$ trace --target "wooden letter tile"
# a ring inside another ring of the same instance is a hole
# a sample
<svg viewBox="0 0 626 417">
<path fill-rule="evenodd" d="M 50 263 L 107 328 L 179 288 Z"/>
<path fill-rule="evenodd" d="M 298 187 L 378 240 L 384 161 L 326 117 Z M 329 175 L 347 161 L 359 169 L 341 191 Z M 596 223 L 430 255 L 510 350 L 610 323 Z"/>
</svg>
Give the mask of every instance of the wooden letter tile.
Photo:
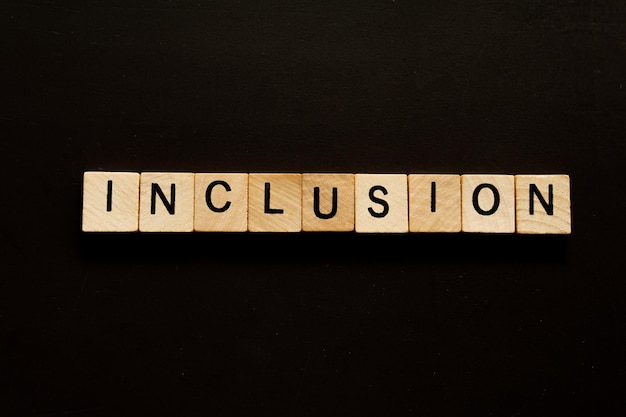
<svg viewBox="0 0 626 417">
<path fill-rule="evenodd" d="M 248 202 L 248 174 L 204 173 L 196 173 L 195 178 L 195 202 L 194 231 L 221 232 L 247 232 Z"/>
<path fill-rule="evenodd" d="M 145 172 L 141 174 L 139 230 L 143 232 L 193 232 L 194 200 L 194 173 L 160 173 Z"/>
<path fill-rule="evenodd" d="M 447 232 L 452 233 L 461 231 L 461 184 L 460 175 L 412 174 L 408 176 L 409 198 L 409 231 L 414 232 Z"/>
<path fill-rule="evenodd" d="M 571 234 L 570 195 L 570 179 L 568 175 L 517 175 L 515 179 L 516 183 L 516 211 L 517 233 L 526 234 Z"/>
<path fill-rule="evenodd" d="M 132 172 L 106 172 L 88 171 L 83 174 L 83 197 L 82 230 L 86 232 L 133 232 L 138 230 L 139 182 L 139 174 Z"/>
<path fill-rule="evenodd" d="M 408 207 L 407 174 L 356 174 L 355 179 L 355 230 L 359 233 L 408 233 Z"/>
<path fill-rule="evenodd" d="M 302 200 L 302 174 L 249 174 L 248 211 L 248 230 L 252 232 L 300 232 L 302 228 L 301 222 Z"/>
<path fill-rule="evenodd" d="M 354 174 L 303 174 L 302 181 L 302 231 L 354 231 Z"/>
<path fill-rule="evenodd" d="M 462 175 L 462 228 L 463 232 L 484 233 L 515 233 L 515 181 L 513 175 Z"/>
</svg>

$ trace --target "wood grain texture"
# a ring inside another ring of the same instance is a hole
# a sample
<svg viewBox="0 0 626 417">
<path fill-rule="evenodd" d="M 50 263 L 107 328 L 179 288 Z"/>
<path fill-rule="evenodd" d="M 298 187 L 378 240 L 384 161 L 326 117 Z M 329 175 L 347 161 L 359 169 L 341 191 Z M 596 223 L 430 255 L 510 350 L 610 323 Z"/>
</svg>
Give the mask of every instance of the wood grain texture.
<svg viewBox="0 0 626 417">
<path fill-rule="evenodd" d="M 359 233 L 408 233 L 408 207 L 407 174 L 355 174 L 355 230 Z"/>
<path fill-rule="evenodd" d="M 143 232 L 193 232 L 194 208 L 194 173 L 177 173 L 145 172 L 141 173 L 139 230 Z M 156 189 L 160 189 L 165 199 L 155 192 Z M 171 194 L 173 185 L 174 195 Z"/>
<path fill-rule="evenodd" d="M 354 174 L 303 174 L 302 181 L 302 231 L 354 231 Z M 315 199 L 316 192 L 319 199 L 317 205 Z M 333 204 L 333 194 L 336 198 L 336 204 Z"/>
<path fill-rule="evenodd" d="M 468 174 L 461 176 L 462 188 L 462 231 L 476 233 L 515 233 L 515 181 L 513 175 L 482 175 Z"/>
<path fill-rule="evenodd" d="M 409 232 L 445 232 L 452 233 L 461 231 L 461 185 L 460 174 L 409 174 L 408 179 L 409 203 Z"/>
<path fill-rule="evenodd" d="M 249 174 L 248 213 L 248 230 L 252 232 L 300 232 L 302 228 L 301 220 L 302 202 L 302 174 L 261 174 Z"/>
<path fill-rule="evenodd" d="M 204 232 L 242 232 L 247 231 L 248 210 L 248 173 L 195 173 L 195 197 L 194 230 Z"/>
<path fill-rule="evenodd" d="M 523 234 L 571 234 L 571 226 L 570 179 L 568 175 L 517 175 L 515 179 L 516 185 L 516 232 Z"/>
<path fill-rule="evenodd" d="M 83 198 L 82 221 L 82 230 L 86 232 L 134 232 L 138 230 L 139 182 L 139 173 L 131 172 L 108 172 L 88 171 L 83 174 Z"/>
</svg>

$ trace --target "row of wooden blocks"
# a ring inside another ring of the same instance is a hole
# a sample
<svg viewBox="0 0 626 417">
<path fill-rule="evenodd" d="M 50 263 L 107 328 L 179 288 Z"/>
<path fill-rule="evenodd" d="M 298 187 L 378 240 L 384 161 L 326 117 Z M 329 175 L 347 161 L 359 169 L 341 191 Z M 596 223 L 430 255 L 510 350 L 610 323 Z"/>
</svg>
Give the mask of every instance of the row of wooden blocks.
<svg viewBox="0 0 626 417">
<path fill-rule="evenodd" d="M 406 233 L 411 232 L 452 233 L 459 232 L 482 233 L 571 234 L 570 193 L 570 179 L 568 175 L 384 174 L 206 173 L 113 172 L 89 171 L 84 173 L 82 230 L 86 232 L 248 232 L 354 231 L 358 233 Z"/>
</svg>

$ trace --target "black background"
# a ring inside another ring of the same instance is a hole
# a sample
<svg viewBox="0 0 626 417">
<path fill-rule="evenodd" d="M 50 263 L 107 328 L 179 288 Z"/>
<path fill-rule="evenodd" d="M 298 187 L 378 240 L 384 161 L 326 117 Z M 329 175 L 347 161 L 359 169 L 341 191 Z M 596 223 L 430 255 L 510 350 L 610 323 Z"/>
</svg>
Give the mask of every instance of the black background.
<svg viewBox="0 0 626 417">
<path fill-rule="evenodd" d="M 341 416 L 625 416 L 624 231 L 623 157 L 626 126 L 626 3 L 620 0 L 242 1 L 119 1 L 4 1 L 0 7 L 2 200 L 0 238 L 0 414 L 8 416 L 230 415 Z M 81 177 L 85 170 L 220 172 L 490 173 L 565 173 L 571 175 L 573 232 L 571 236 L 296 234 L 81 234 Z"/>
</svg>

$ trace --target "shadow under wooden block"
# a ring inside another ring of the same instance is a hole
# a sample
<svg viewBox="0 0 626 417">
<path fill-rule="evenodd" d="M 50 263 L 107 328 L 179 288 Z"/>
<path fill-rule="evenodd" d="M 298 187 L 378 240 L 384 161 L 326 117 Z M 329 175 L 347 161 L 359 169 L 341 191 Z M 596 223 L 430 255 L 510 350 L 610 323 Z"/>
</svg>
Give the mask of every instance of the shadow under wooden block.
<svg viewBox="0 0 626 417">
<path fill-rule="evenodd" d="M 302 179 L 302 231 L 354 231 L 354 174 L 303 174 Z"/>
<path fill-rule="evenodd" d="M 248 201 L 248 231 L 253 232 L 300 232 L 302 228 L 301 222 L 302 200 L 302 174 L 249 174 Z"/>
<path fill-rule="evenodd" d="M 515 179 L 516 185 L 516 217 L 517 233 L 524 234 L 571 234 L 571 224 L 570 179 L 568 175 L 517 175 Z"/>
<path fill-rule="evenodd" d="M 476 233 L 515 233 L 515 181 L 513 175 L 477 175 L 469 174 L 461 176 L 462 188 L 462 231 Z"/>
<path fill-rule="evenodd" d="M 145 172 L 141 173 L 139 230 L 143 232 L 193 232 L 194 200 L 194 173 L 173 173 Z"/>
<path fill-rule="evenodd" d="M 355 174 L 355 231 L 359 233 L 408 233 L 408 207 L 407 174 Z"/>
<path fill-rule="evenodd" d="M 408 178 L 409 204 L 409 231 L 414 232 L 442 232 L 453 233 L 461 231 L 461 180 L 459 174 L 410 174 Z"/>
<path fill-rule="evenodd" d="M 248 174 L 244 173 L 239 174 L 215 173 L 195 173 L 195 197 L 194 230 L 204 232 L 247 232 L 248 202 Z"/>
<path fill-rule="evenodd" d="M 134 232 L 138 231 L 139 183 L 139 173 L 129 172 L 108 172 L 88 171 L 83 174 L 83 195 L 82 230 L 86 232 Z"/>
</svg>

